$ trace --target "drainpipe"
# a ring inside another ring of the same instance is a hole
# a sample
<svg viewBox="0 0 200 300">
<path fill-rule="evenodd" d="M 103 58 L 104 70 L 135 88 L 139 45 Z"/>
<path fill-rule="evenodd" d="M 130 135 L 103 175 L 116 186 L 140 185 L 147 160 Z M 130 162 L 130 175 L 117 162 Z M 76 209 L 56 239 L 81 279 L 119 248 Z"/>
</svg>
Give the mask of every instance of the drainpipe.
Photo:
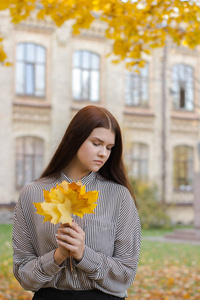
<svg viewBox="0 0 200 300">
<path fill-rule="evenodd" d="M 163 51 L 163 55 L 162 74 L 162 106 L 161 104 L 162 112 L 162 130 L 161 134 L 162 136 L 161 140 L 162 154 L 162 203 L 165 203 L 166 197 L 166 105 L 167 101 L 166 92 L 166 79 L 167 59 L 167 46 L 164 46 Z"/>
</svg>

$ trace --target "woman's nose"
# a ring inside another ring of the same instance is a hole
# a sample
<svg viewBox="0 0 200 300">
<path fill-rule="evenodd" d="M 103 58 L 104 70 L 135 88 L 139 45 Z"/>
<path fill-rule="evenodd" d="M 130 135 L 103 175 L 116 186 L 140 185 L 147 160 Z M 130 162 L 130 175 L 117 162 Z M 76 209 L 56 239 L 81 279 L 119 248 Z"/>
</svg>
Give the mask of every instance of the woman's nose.
<svg viewBox="0 0 200 300">
<path fill-rule="evenodd" d="M 107 151 L 106 147 L 102 147 L 99 152 L 99 156 L 106 156 L 107 155 Z"/>
</svg>

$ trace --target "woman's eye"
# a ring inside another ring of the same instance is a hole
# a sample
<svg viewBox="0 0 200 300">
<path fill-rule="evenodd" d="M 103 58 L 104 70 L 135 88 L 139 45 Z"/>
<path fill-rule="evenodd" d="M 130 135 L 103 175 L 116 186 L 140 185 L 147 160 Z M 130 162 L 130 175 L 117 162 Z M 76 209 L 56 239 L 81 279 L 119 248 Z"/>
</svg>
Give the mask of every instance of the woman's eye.
<svg viewBox="0 0 200 300">
<path fill-rule="evenodd" d="M 93 142 L 94 147 L 95 146 L 99 146 L 101 144 L 95 143 Z"/>
</svg>

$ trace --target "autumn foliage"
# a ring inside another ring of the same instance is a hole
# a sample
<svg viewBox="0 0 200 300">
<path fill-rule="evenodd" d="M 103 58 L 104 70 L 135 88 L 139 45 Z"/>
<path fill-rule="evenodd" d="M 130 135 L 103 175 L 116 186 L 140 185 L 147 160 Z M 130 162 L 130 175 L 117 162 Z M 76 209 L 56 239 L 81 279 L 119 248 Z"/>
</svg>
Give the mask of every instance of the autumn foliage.
<svg viewBox="0 0 200 300">
<path fill-rule="evenodd" d="M 200 278 L 200 268 L 189 267 L 182 265 L 183 266 L 178 266 L 171 264 L 167 264 L 164 268 L 153 269 L 153 266 L 148 265 L 140 266 L 133 286 L 129 290 L 129 295 L 128 300 L 181 300 L 185 299 L 194 300 L 199 300 L 200 290 L 199 282 Z"/>
<path fill-rule="evenodd" d="M 4 10 L 8 9 L 10 12 L 11 21 L 15 24 L 27 19 L 32 12 L 36 13 L 38 19 L 50 18 L 58 26 L 62 26 L 65 21 L 74 20 L 73 29 L 74 34 L 78 34 L 82 28 L 89 28 L 96 18 L 106 24 L 105 37 L 113 41 L 112 51 L 116 58 L 115 63 L 128 57 L 130 60 L 127 65 L 132 66 L 136 64 L 142 67 L 144 63 L 144 55 L 149 55 L 154 48 L 160 47 L 164 46 L 168 36 L 178 45 L 185 45 L 193 48 L 200 44 L 199 36 L 200 32 L 199 22 L 200 20 L 200 6 L 199 1 L 192 0 L 190 1 L 176 0 L 170 1 L 156 0 L 132 0 L 128 1 L 112 0 L 50 0 L 0 0 L 0 10 Z M 0 61 L 4 62 L 5 56 L 1 48 L 0 57 Z"/>
<path fill-rule="evenodd" d="M 60 223 L 64 224 L 66 223 L 71 225 L 72 221 L 72 215 L 78 216 L 82 218 L 84 214 L 88 214 L 93 213 L 97 205 L 98 193 L 97 191 L 90 191 L 86 192 L 85 185 L 82 185 L 81 181 L 77 182 L 68 183 L 67 181 L 64 181 L 49 191 L 43 190 L 44 194 L 45 201 L 41 203 L 33 203 L 37 209 L 37 213 L 45 217 L 43 222 L 47 221 L 51 221 L 51 223 L 55 224 Z"/>
</svg>

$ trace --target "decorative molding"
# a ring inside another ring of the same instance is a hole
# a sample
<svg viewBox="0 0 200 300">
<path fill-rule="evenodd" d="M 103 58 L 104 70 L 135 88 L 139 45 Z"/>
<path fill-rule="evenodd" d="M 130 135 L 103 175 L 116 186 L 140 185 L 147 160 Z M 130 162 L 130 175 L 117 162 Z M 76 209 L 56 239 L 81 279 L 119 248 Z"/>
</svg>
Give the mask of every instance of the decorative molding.
<svg viewBox="0 0 200 300">
<path fill-rule="evenodd" d="M 20 106 L 41 108 L 51 108 L 51 104 L 45 101 L 44 103 L 44 101 L 32 100 L 27 100 L 29 101 L 22 99 L 24 100 L 15 100 L 13 103 L 14 106 Z"/>
<path fill-rule="evenodd" d="M 56 27 L 53 21 L 50 17 L 46 17 L 43 21 L 42 19 L 37 19 L 37 15 L 38 11 L 36 10 L 37 11 L 33 11 L 29 17 L 25 20 L 15 25 L 15 29 L 18 29 L 26 31 L 38 31 L 47 33 L 51 33 L 56 30 Z"/>
<path fill-rule="evenodd" d="M 105 35 L 105 30 L 100 28 L 96 28 L 92 27 L 94 28 L 84 29 L 81 30 L 79 35 L 73 35 L 73 37 L 78 37 L 76 36 L 83 38 L 97 38 L 99 39 L 106 40 Z"/>
<path fill-rule="evenodd" d="M 62 46 L 65 46 L 68 42 L 71 37 L 71 35 L 70 31 L 65 28 L 64 29 L 66 30 L 63 30 L 63 28 L 58 28 L 56 31 L 56 35 L 58 43 Z"/>
<path fill-rule="evenodd" d="M 80 34 L 76 35 L 73 35 L 73 32 L 72 34 L 74 38 L 97 38 L 106 41 L 108 44 L 108 40 L 106 40 L 105 33 L 105 31 L 107 28 L 106 24 L 102 22 L 94 21 L 91 25 L 91 27 L 86 29 L 80 29 Z"/>
<path fill-rule="evenodd" d="M 36 32 L 44 32 L 46 34 L 50 34 L 55 31 L 56 28 L 52 25 L 50 26 L 46 26 L 46 24 L 43 24 L 39 23 L 33 24 L 32 22 L 29 22 L 25 23 L 20 23 L 15 26 L 15 29 L 18 30 L 23 30 L 27 32 L 27 31 L 31 32 L 29 31 Z"/>
<path fill-rule="evenodd" d="M 192 205 L 194 201 L 194 196 L 193 192 L 174 192 L 172 195 L 172 201 L 171 203 L 172 205 L 175 204 L 178 206 L 188 205 Z"/>
<path fill-rule="evenodd" d="M 170 128 L 171 132 L 178 133 L 184 133 L 182 134 L 188 133 L 194 135 L 198 137 L 199 133 L 199 120 L 197 119 L 180 119 L 182 118 L 177 119 L 173 118 L 172 120 L 171 118 L 171 124 Z"/>
<path fill-rule="evenodd" d="M 135 111 L 129 110 L 131 111 L 125 110 L 124 111 L 124 118 L 123 125 L 124 123 L 124 128 L 131 129 L 129 130 L 133 129 L 147 131 L 152 131 L 154 130 L 154 126 L 155 114 L 147 109 L 147 111 L 141 110 Z"/>
<path fill-rule="evenodd" d="M 129 130 L 133 129 L 145 131 L 153 131 L 154 129 L 154 123 L 153 121 L 146 118 L 138 118 L 134 120 L 130 119 L 126 117 L 126 118 L 123 123 L 124 124 L 123 128 Z"/>
<path fill-rule="evenodd" d="M 171 116 L 172 120 L 190 120 L 194 121 L 195 120 L 199 121 L 200 120 L 200 116 L 199 118 L 198 114 L 194 113 L 191 114 L 191 112 L 184 112 L 184 113 L 180 111 L 179 113 L 181 114 L 175 113 L 173 112 Z"/>
<path fill-rule="evenodd" d="M 172 50 L 174 55 L 174 53 L 177 54 L 192 56 L 199 56 L 199 48 L 197 47 L 193 49 L 191 49 L 188 47 L 183 45 L 179 45 L 179 46 L 176 44 L 171 40 L 168 43 L 168 51 Z"/>
<path fill-rule="evenodd" d="M 155 115 L 152 111 L 148 111 L 148 108 L 146 112 L 144 111 L 130 111 L 124 110 L 124 115 L 134 116 L 145 117 L 149 117 L 154 118 L 155 116 Z"/>
<path fill-rule="evenodd" d="M 16 105 L 14 106 L 13 107 L 13 120 L 16 121 L 24 122 L 39 123 L 50 123 L 50 115 L 51 111 L 50 108 L 46 107 L 39 107 Z"/>
</svg>

